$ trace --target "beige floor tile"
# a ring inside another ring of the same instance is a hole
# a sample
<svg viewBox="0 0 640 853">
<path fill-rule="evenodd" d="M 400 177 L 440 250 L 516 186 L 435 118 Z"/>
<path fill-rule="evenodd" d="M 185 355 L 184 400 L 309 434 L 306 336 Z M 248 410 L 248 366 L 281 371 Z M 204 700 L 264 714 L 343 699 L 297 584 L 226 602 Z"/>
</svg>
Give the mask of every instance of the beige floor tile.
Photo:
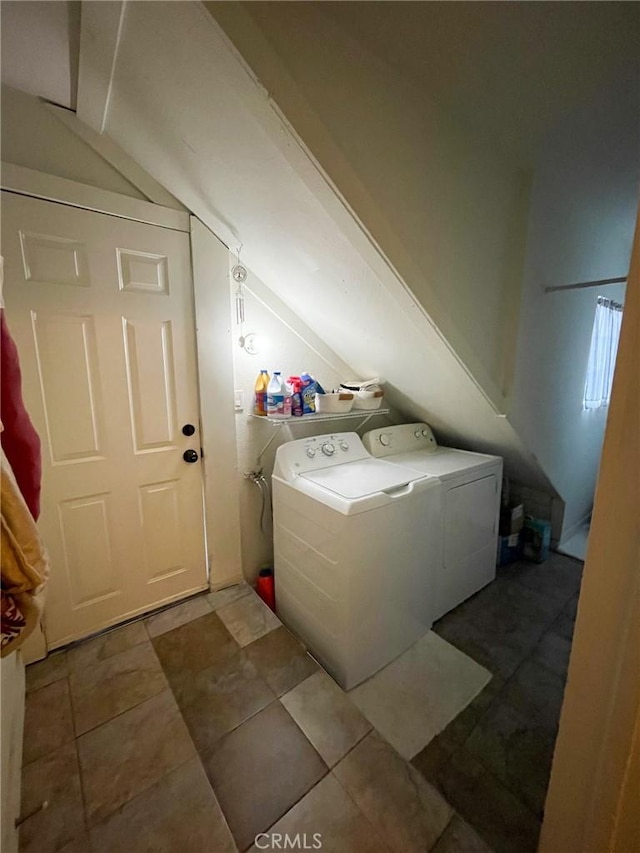
<svg viewBox="0 0 640 853">
<path fill-rule="evenodd" d="M 455 814 L 433 849 L 431 853 L 492 853 L 491 849 L 477 834 L 469 825 Z"/>
<path fill-rule="evenodd" d="M 30 816 L 20 827 L 20 853 L 52 853 L 86 830 L 76 747 L 75 741 L 69 741 L 57 750 L 23 768 L 22 783 L 21 814 Z M 45 810 L 36 811 L 45 800 L 49 803 Z"/>
<path fill-rule="evenodd" d="M 69 679 L 76 734 L 80 735 L 150 698 L 168 687 L 162 668 L 151 644 L 147 641 L 89 667 L 85 667 L 72 674 Z"/>
<path fill-rule="evenodd" d="M 41 688 L 26 696 L 23 747 L 23 765 L 28 764 L 54 751 L 68 741 L 73 740 L 74 734 L 68 680 L 65 678 Z"/>
<path fill-rule="evenodd" d="M 236 847 L 227 824 L 199 760 L 195 758 L 176 769 L 155 785 L 142 793 L 101 824 L 91 831 L 93 853 L 170 853 L 235 853 Z"/>
<path fill-rule="evenodd" d="M 334 773 L 367 818 L 383 836 L 392 849 L 418 853 L 430 850 L 445 828 L 453 814 L 453 810 L 435 789 L 424 780 L 417 770 L 401 757 L 377 733 L 372 732 L 351 751 L 334 769 Z"/>
<path fill-rule="evenodd" d="M 195 674 L 183 683 L 175 694 L 183 716 L 197 749 L 201 751 L 210 748 L 223 736 L 273 701 L 274 695 L 242 651 L 238 650 L 235 655 L 217 662 L 212 666 Z"/>
<path fill-rule="evenodd" d="M 110 815 L 119 807 L 157 782 L 169 772 L 184 763 L 195 755 L 195 749 L 171 692 L 167 690 L 78 738 L 78 748 L 87 817 L 90 824 L 95 824 Z"/>
<path fill-rule="evenodd" d="M 227 735 L 210 751 L 202 756 L 203 763 L 239 849 L 244 850 L 252 844 L 257 833 L 264 832 L 281 817 L 327 773 L 327 768 L 298 727 L 278 701 L 274 702 Z"/>
<path fill-rule="evenodd" d="M 212 665 L 216 662 L 237 653 L 238 645 L 228 632 L 216 613 L 211 612 L 203 616 L 161 635 L 153 638 L 153 645 L 167 677 L 172 685 L 176 686 L 192 677 L 193 674 Z"/>
<path fill-rule="evenodd" d="M 233 636 L 240 646 L 245 646 L 281 626 L 281 622 L 273 612 L 262 602 L 258 596 L 253 593 L 220 608 L 217 613 L 229 632 Z"/>
<path fill-rule="evenodd" d="M 293 718 L 328 765 L 331 768 L 371 730 L 371 725 L 363 716 L 347 695 L 324 671 L 320 670 L 281 697 L 281 701 Z"/>
<path fill-rule="evenodd" d="M 68 673 L 67 657 L 66 652 L 57 652 L 48 655 L 44 660 L 28 665 L 25 670 L 26 686 L 26 692 L 30 693 L 43 687 L 67 677 Z"/>
<path fill-rule="evenodd" d="M 407 759 L 413 758 L 466 707 L 491 679 L 491 674 L 469 657 L 434 633 L 429 632 L 402 655 L 362 684 L 349 691 L 349 695 L 364 715 L 395 749 Z"/>
<path fill-rule="evenodd" d="M 211 612 L 211 608 L 207 601 L 207 596 L 199 596 L 162 611 L 146 619 L 145 624 L 150 637 L 156 637 Z"/>
<path fill-rule="evenodd" d="M 250 848 L 250 853 L 259 853 L 260 848 L 273 849 L 277 836 L 302 837 L 306 835 L 307 844 L 312 848 L 314 844 L 322 844 L 320 849 L 332 853 L 384 853 L 390 849 L 384 842 L 371 824 L 363 815 L 333 775 L 329 774 L 323 779 L 298 803 L 266 833 L 266 837 L 259 839 L 260 847 L 255 845 Z"/>
<path fill-rule="evenodd" d="M 214 611 L 247 595 L 252 593 L 252 589 L 247 583 L 240 583 L 211 593 L 206 596 L 206 599 Z"/>
<path fill-rule="evenodd" d="M 98 663 L 124 651 L 142 642 L 149 640 L 142 622 L 134 622 L 119 628 L 115 629 L 86 641 L 68 650 L 68 661 L 70 672 L 76 672 L 87 667 L 93 666 Z"/>
<path fill-rule="evenodd" d="M 256 668 L 278 697 L 284 694 L 318 670 L 318 666 L 303 646 L 285 627 L 281 626 L 243 648 Z"/>
</svg>

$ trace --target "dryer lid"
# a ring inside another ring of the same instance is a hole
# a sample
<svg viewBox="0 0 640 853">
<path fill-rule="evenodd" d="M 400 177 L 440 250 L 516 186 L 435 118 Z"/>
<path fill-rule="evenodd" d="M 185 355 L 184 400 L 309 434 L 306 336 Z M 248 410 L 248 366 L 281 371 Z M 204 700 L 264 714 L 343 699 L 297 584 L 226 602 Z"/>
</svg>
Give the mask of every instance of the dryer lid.
<svg viewBox="0 0 640 853">
<path fill-rule="evenodd" d="M 463 474 L 471 474 L 483 472 L 488 468 L 495 467 L 496 463 L 500 463 L 500 457 L 493 456 L 456 449 L 452 449 L 440 446 L 435 452 L 422 451 L 394 454 L 392 458 L 394 463 L 404 466 L 410 467 L 429 475 L 436 476 L 443 480 Z"/>
<path fill-rule="evenodd" d="M 402 487 L 413 481 L 424 479 L 425 475 L 417 471 L 381 460 L 369 458 L 301 474 L 299 477 L 348 499 L 353 500 L 382 492 L 389 492 Z"/>
</svg>

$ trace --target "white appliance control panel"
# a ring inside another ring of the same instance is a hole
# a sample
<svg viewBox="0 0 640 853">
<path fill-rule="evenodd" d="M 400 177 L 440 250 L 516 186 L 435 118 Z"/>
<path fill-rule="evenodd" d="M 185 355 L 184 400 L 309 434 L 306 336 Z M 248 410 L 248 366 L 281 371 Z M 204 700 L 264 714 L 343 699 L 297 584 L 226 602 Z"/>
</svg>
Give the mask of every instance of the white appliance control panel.
<svg viewBox="0 0 640 853">
<path fill-rule="evenodd" d="M 363 438 L 364 446 L 374 456 L 380 457 L 403 452 L 418 451 L 429 451 L 434 452 L 438 447 L 437 443 L 430 427 L 424 423 L 414 423 L 385 427 L 369 431 Z"/>
<path fill-rule="evenodd" d="M 274 473 L 286 480 L 292 480 L 295 476 L 308 472 L 369 458 L 370 456 L 356 432 L 315 436 L 288 442 L 280 446 L 277 451 Z"/>
</svg>

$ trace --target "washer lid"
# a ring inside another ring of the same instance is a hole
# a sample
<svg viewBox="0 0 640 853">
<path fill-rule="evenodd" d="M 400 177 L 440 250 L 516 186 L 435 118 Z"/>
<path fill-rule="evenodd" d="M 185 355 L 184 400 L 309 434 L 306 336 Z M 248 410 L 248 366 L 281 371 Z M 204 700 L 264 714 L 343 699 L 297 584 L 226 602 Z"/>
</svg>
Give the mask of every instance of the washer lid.
<svg viewBox="0 0 640 853">
<path fill-rule="evenodd" d="M 365 497 L 376 493 L 392 491 L 414 481 L 424 479 L 425 474 L 382 460 L 369 458 L 301 474 L 300 478 L 316 484 L 347 499 L 355 499 Z"/>
<path fill-rule="evenodd" d="M 399 453 L 387 458 L 400 465 L 410 467 L 428 474 L 444 479 L 466 473 L 480 472 L 487 468 L 493 467 L 500 461 L 500 457 L 493 456 L 455 449 L 440 447 L 435 452 L 423 451 L 417 451 L 405 453 Z"/>
</svg>

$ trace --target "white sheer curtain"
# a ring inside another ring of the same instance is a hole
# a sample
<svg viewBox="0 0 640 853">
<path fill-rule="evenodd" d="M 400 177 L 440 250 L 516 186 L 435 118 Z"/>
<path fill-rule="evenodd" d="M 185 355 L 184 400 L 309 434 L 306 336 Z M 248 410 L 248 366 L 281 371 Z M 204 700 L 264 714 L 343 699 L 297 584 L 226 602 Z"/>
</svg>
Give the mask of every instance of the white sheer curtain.
<svg viewBox="0 0 640 853">
<path fill-rule="evenodd" d="M 597 302 L 594 324 L 592 334 L 583 404 L 584 409 L 590 410 L 604 407 L 609 404 L 622 318 L 622 310 L 623 306 L 607 298 L 599 296 Z"/>
</svg>

